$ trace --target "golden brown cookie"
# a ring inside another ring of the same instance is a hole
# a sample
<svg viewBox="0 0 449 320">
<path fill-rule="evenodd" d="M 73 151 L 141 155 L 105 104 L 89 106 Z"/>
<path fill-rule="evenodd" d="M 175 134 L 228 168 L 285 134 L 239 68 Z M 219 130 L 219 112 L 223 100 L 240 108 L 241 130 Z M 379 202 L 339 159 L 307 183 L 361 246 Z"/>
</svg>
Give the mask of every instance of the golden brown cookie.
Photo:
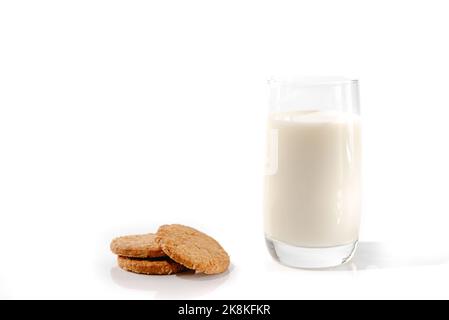
<svg viewBox="0 0 449 320">
<path fill-rule="evenodd" d="M 155 234 L 146 234 L 144 235 L 133 235 L 120 237 L 113 239 L 110 245 L 112 252 L 118 255 L 127 257 L 142 258 L 148 258 L 161 257 L 166 256 L 162 250 L 155 240 Z"/>
<path fill-rule="evenodd" d="M 156 240 L 165 254 L 175 261 L 191 269 L 208 274 L 216 274 L 226 271 L 230 264 L 230 260 L 228 255 L 218 242 L 209 236 L 193 228 L 177 224 L 163 225 L 158 230 Z"/>
<path fill-rule="evenodd" d="M 175 262 L 168 258 L 150 260 L 150 259 L 133 258 L 118 256 L 118 264 L 120 268 L 134 273 L 152 275 L 168 275 L 181 272 L 186 270 L 185 267 Z"/>
</svg>

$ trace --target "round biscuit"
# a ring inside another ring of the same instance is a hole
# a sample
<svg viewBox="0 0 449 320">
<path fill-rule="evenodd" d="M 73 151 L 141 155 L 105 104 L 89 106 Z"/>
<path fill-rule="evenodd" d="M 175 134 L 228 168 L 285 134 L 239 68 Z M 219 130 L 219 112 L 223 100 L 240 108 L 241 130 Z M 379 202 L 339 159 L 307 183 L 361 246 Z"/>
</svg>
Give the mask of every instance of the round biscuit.
<svg viewBox="0 0 449 320">
<path fill-rule="evenodd" d="M 140 274 L 155 275 L 168 275 L 178 273 L 186 270 L 185 267 L 175 262 L 168 258 L 164 259 L 152 260 L 136 258 L 133 258 L 118 256 L 118 266 L 122 269 L 131 272 Z"/>
<path fill-rule="evenodd" d="M 215 274 L 225 272 L 228 268 L 230 263 L 230 259 L 227 253 L 217 241 L 209 236 L 193 228 L 187 226 L 176 224 L 164 225 L 159 228 L 156 235 L 156 240 L 165 254 L 175 261 L 191 269 L 207 274 Z"/>
<path fill-rule="evenodd" d="M 155 234 L 145 234 L 143 235 L 134 235 L 124 236 L 113 239 L 110 245 L 111 251 L 116 254 L 120 256 L 138 258 L 150 258 L 161 257 L 165 256 L 164 252 L 163 252 L 158 244 L 155 240 Z"/>
</svg>

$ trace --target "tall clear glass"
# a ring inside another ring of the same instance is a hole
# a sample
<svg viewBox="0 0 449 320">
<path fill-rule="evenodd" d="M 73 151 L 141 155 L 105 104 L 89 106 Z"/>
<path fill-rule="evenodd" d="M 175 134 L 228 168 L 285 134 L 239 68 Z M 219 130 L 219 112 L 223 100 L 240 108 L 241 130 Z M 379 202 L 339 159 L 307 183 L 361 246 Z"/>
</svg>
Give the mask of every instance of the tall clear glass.
<svg viewBox="0 0 449 320">
<path fill-rule="evenodd" d="M 270 110 L 267 125 L 267 148 L 264 205 L 264 227 L 267 246 L 272 256 L 283 264 L 294 267 L 307 268 L 320 268 L 336 266 L 346 262 L 353 256 L 358 240 L 361 210 L 361 133 L 358 86 L 358 81 L 344 78 L 320 78 L 280 79 L 274 78 L 269 81 L 270 89 Z"/>
</svg>

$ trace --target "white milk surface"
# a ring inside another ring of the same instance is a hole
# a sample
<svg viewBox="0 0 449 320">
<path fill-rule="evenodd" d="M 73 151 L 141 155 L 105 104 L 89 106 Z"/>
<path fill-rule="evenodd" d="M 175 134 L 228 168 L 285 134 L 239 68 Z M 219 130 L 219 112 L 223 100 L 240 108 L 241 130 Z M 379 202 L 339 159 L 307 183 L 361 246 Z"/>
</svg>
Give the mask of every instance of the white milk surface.
<svg viewBox="0 0 449 320">
<path fill-rule="evenodd" d="M 265 233 L 268 238 L 284 242 L 291 245 L 306 247 L 325 247 L 349 244 L 358 239 L 361 204 L 360 198 L 361 176 L 361 144 L 359 115 L 339 112 L 319 111 L 296 111 L 270 114 L 268 122 L 268 140 L 265 185 Z"/>
</svg>

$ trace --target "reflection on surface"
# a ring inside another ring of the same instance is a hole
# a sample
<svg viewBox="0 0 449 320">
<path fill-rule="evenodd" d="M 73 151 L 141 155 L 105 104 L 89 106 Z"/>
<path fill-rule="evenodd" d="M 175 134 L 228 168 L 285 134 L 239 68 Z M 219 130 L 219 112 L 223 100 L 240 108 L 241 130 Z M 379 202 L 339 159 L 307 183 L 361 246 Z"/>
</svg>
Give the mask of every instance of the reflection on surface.
<svg viewBox="0 0 449 320">
<path fill-rule="evenodd" d="M 117 267 L 111 268 L 110 272 L 112 280 L 118 285 L 127 289 L 142 290 L 154 294 L 154 299 L 188 299 L 193 298 L 207 294 L 211 292 L 225 282 L 233 268 L 232 264 L 228 271 L 222 274 L 216 275 L 212 275 L 196 274 L 192 272 L 186 272 L 174 275 L 164 276 L 155 275 L 153 276 L 140 275 L 124 271 Z"/>
<path fill-rule="evenodd" d="M 379 269 L 400 267 L 425 266 L 437 265 L 449 262 L 449 252 L 445 253 L 437 253 L 429 251 L 432 248 L 419 248 L 408 245 L 397 245 L 393 246 L 380 242 L 359 242 L 358 247 L 354 256 L 351 261 L 346 264 L 328 270 L 342 271 L 355 270 Z"/>
</svg>

